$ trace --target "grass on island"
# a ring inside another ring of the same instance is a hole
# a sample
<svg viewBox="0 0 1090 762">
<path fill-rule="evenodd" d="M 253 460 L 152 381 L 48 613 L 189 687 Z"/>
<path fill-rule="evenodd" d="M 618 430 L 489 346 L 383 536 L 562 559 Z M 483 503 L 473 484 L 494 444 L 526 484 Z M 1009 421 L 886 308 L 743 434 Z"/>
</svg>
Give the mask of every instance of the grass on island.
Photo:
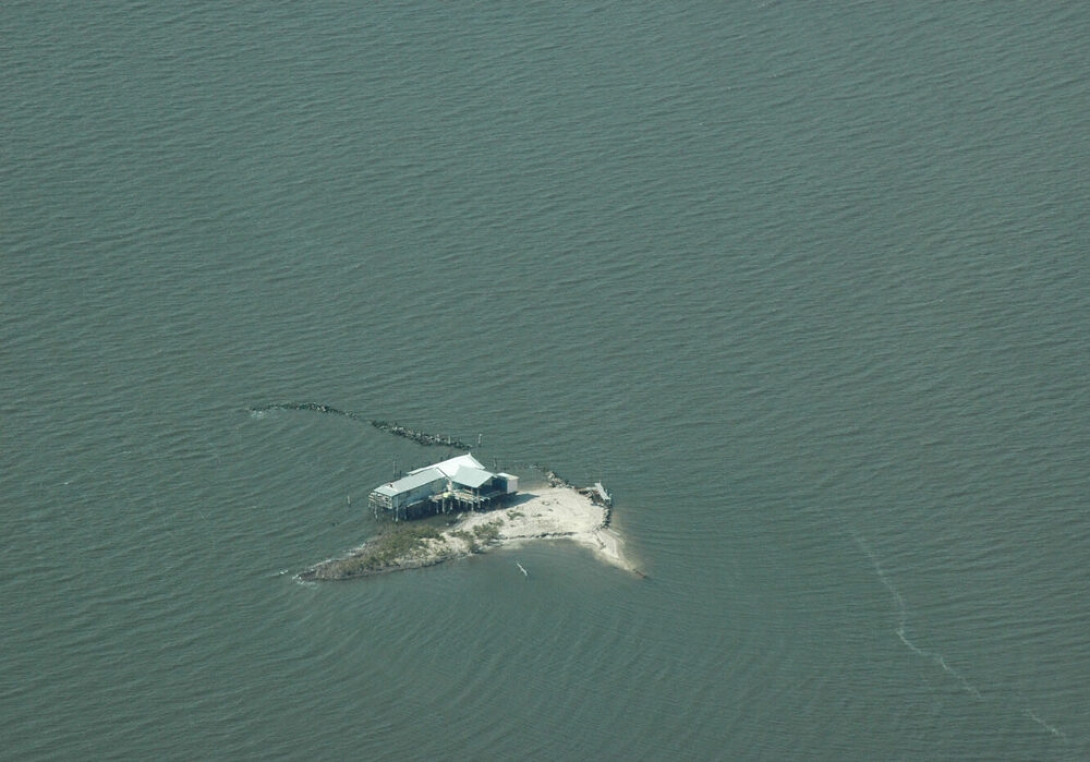
<svg viewBox="0 0 1090 762">
<path fill-rule="evenodd" d="M 502 520 L 496 520 L 491 522 L 474 527 L 473 531 L 476 538 L 486 544 L 491 544 L 497 541 L 499 537 L 500 528 L 502 525 Z"/>
<path fill-rule="evenodd" d="M 451 531 L 450 535 L 465 541 L 471 554 L 480 553 L 482 545 L 492 544 L 498 540 L 502 520 L 497 520 L 488 523 L 475 526 L 472 531 L 460 530 Z"/>
<path fill-rule="evenodd" d="M 367 542 L 358 552 L 348 557 L 330 561 L 322 571 L 321 577 L 333 579 L 343 579 L 381 570 L 397 564 L 425 546 L 427 540 L 442 538 L 438 527 L 423 523 L 401 522 L 393 527 L 385 530 Z"/>
<path fill-rule="evenodd" d="M 324 563 L 303 574 L 304 579 L 348 579 L 412 564 L 414 556 L 421 555 L 429 540 L 442 540 L 441 525 L 433 519 L 398 523 L 387 527 L 358 550 L 349 556 Z M 470 553 L 479 553 L 483 546 L 495 543 L 498 539 L 502 520 L 497 520 L 474 527 L 472 531 L 456 530 L 448 533 L 466 542 Z"/>
</svg>

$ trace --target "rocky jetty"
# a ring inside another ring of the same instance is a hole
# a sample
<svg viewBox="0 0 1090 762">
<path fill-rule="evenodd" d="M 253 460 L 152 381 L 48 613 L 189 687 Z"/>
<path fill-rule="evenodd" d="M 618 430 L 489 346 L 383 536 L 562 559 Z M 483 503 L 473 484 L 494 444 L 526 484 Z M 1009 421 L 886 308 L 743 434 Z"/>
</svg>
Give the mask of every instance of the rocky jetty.
<svg viewBox="0 0 1090 762">
<path fill-rule="evenodd" d="M 432 434 L 416 430 L 393 423 L 377 420 L 370 420 L 371 425 L 382 431 L 405 438 L 424 446 L 441 446 L 464 451 L 472 450 L 471 445 L 447 435 Z"/>
<path fill-rule="evenodd" d="M 468 451 L 472 449 L 471 445 L 449 435 L 429 433 L 382 420 L 370 419 L 358 412 L 343 410 L 326 404 L 310 402 L 283 402 L 269 405 L 249 408 L 252 414 L 262 414 L 274 411 L 304 411 L 343 417 L 360 422 L 367 423 L 384 432 L 410 440 L 423 446 L 432 446 L 447 447 L 455 450 Z"/>
</svg>

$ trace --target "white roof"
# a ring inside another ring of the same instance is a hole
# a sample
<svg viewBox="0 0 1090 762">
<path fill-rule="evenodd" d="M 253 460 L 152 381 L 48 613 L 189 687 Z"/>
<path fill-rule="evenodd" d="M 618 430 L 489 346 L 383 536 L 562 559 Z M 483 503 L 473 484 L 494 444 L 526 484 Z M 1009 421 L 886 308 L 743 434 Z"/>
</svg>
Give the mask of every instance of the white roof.
<svg viewBox="0 0 1090 762">
<path fill-rule="evenodd" d="M 451 479 L 455 483 L 472 489 L 476 489 L 482 486 L 494 477 L 492 473 L 482 469 L 462 465 Z"/>
<path fill-rule="evenodd" d="M 376 488 L 374 492 L 383 495 L 392 496 L 409 491 L 441 479 L 450 479 L 463 486 L 475 489 L 486 483 L 494 475 L 485 469 L 472 455 L 468 453 L 445 461 L 411 471 L 404 477 Z"/>
<path fill-rule="evenodd" d="M 445 474 L 436 467 L 432 466 L 413 471 L 408 475 L 393 482 L 388 483 L 376 488 L 374 492 L 389 496 L 400 494 L 438 480 L 445 478 Z"/>
<path fill-rule="evenodd" d="M 484 466 L 468 453 L 436 464 L 419 469 L 410 472 L 409 476 L 431 469 L 438 469 L 442 474 L 448 478 L 453 478 L 461 466 L 484 471 Z"/>
</svg>

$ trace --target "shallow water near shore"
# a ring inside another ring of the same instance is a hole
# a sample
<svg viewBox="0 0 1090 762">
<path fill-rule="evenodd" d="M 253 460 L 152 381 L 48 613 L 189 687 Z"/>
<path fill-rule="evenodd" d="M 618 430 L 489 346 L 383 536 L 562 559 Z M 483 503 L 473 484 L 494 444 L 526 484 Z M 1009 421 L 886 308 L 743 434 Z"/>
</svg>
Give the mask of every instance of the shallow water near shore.
<svg viewBox="0 0 1090 762">
<path fill-rule="evenodd" d="M 0 100 L 9 148 L 0 185 L 0 558 L 2 751 L 8 759 L 1083 759 L 1090 756 L 1090 517 L 1085 490 L 1090 478 L 1090 272 L 1086 181 L 1090 148 L 1090 12 L 1076 6 L 908 4 L 817 8 L 772 2 L 731 5 L 579 4 L 360 7 L 337 2 L 275 8 L 198 3 L 183 10 L 110 2 L 63 8 L 17 0 L 0 13 Z M 375 430 L 375 419 L 473 442 L 481 463 L 520 474 L 542 465 L 581 485 L 602 480 L 615 497 L 614 523 L 648 580 L 600 563 L 589 549 L 566 541 L 533 544 L 355 583 L 299 585 L 296 572 L 361 543 L 377 529 L 365 497 L 377 483 L 448 454 Z M 362 420 L 273 406 L 302 401 L 360 414 Z"/>
</svg>

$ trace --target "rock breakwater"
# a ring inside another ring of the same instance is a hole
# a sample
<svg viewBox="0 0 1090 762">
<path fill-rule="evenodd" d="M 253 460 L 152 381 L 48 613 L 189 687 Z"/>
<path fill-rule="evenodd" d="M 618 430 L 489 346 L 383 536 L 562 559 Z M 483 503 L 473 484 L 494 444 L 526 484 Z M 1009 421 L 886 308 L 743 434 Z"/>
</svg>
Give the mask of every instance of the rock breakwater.
<svg viewBox="0 0 1090 762">
<path fill-rule="evenodd" d="M 275 411 L 303 411 L 343 417 L 359 422 L 367 423 L 380 430 L 393 435 L 408 439 L 423 446 L 436 446 L 447 447 L 455 450 L 468 451 L 472 449 L 470 445 L 461 440 L 445 434 L 435 434 L 414 429 L 395 423 L 369 418 L 361 413 L 343 410 L 326 404 L 310 402 L 284 402 L 269 405 L 249 408 L 252 414 L 262 414 Z"/>
</svg>

